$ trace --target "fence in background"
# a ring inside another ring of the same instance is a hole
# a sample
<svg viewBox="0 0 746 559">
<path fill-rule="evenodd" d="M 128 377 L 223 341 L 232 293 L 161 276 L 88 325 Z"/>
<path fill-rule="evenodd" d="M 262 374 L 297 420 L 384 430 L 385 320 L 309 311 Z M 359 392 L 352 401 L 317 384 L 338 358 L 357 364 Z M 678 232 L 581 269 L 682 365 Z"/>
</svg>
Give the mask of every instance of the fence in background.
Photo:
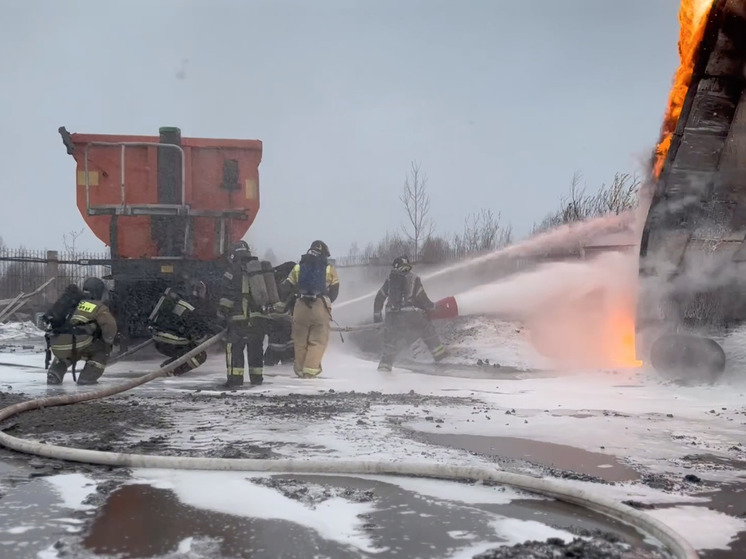
<svg viewBox="0 0 746 559">
<path fill-rule="evenodd" d="M 0 300 L 10 299 L 22 292 L 31 293 L 51 277 L 56 279 L 40 295 L 27 303 L 20 312 L 31 313 L 47 307 L 54 301 L 59 293 L 70 283 L 81 284 L 84 279 L 92 275 L 102 277 L 110 272 L 108 266 L 89 263 L 109 259 L 108 253 L 90 253 L 0 248 Z"/>
</svg>

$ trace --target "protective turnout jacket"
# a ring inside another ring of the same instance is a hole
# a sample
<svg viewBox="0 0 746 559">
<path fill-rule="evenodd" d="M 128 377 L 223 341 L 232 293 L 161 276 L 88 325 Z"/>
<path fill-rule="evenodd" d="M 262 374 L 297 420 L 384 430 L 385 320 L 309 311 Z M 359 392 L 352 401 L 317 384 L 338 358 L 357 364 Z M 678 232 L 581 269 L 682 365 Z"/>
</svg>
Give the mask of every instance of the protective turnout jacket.
<svg viewBox="0 0 746 559">
<path fill-rule="evenodd" d="M 418 309 L 426 311 L 433 309 L 434 304 L 427 295 L 418 275 L 411 271 L 404 273 L 393 270 L 377 293 L 374 303 L 374 314 L 381 314 L 385 302 L 387 312 L 393 312 Z"/>
<path fill-rule="evenodd" d="M 251 295 L 250 277 L 241 262 L 235 262 L 224 273 L 221 282 L 221 297 L 219 301 L 219 309 L 221 313 L 232 321 L 246 321 L 255 316 L 264 316 L 263 311 Z M 250 260 L 258 260 L 255 256 Z"/>
<path fill-rule="evenodd" d="M 211 326 L 205 311 L 203 301 L 196 297 L 184 297 L 172 288 L 168 288 L 161 297 L 149 318 L 149 322 L 153 332 L 153 339 L 162 343 L 186 344 L 192 341 L 198 340 L 211 333 Z"/>
<path fill-rule="evenodd" d="M 96 300 L 82 299 L 73 313 L 63 326 L 52 331 L 50 338 L 50 347 L 56 351 L 83 351 L 96 340 L 100 339 L 109 346 L 113 344 L 117 331 L 116 321 L 107 306 L 100 301 Z"/>
</svg>

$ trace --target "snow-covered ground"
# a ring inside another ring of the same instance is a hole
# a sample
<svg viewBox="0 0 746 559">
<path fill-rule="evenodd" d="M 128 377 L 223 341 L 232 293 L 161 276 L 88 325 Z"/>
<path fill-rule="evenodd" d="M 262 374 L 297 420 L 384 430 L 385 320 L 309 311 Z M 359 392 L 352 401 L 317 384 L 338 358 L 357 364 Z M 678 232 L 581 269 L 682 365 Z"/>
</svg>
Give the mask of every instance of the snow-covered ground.
<svg viewBox="0 0 746 559">
<path fill-rule="evenodd" d="M 744 392 L 746 381 L 732 376 L 714 386 L 681 387 L 664 381 L 646 369 L 549 373 L 550 364 L 530 348 L 521 326 L 474 317 L 461 321 L 444 335 L 451 343 L 449 362 L 456 366 L 473 365 L 478 358 L 503 365 L 499 368 L 482 367 L 477 379 L 444 370 L 413 372 L 399 367 L 386 374 L 376 372 L 376 363 L 353 355 L 350 344 L 333 337 L 320 379 L 298 380 L 286 366 L 267 370 L 267 384 L 228 394 L 218 387 L 225 374 L 222 358 L 213 354 L 205 365 L 186 377 L 157 380 L 132 392 L 142 407 L 161 411 L 164 424 L 178 427 L 165 432 L 155 425 L 126 426 L 126 411 L 112 425 L 111 449 L 186 455 L 214 455 L 217 449 L 229 449 L 237 455 L 255 457 L 266 451 L 275 457 L 383 460 L 489 466 L 556 477 L 562 483 L 591 490 L 601 496 L 655 507 L 646 511 L 686 536 L 700 551 L 725 553 L 738 534 L 746 531 L 746 502 L 738 500 L 746 457 Z M 370 513 L 371 504 L 332 496 L 312 508 L 286 499 L 275 489 L 246 482 L 247 474 L 137 470 L 130 482 L 170 488 L 182 502 L 203 510 L 291 520 L 368 553 L 372 545 L 360 531 L 359 515 Z M 43 366 L 43 354 L 29 350 L 0 354 L 0 361 L 17 366 L 0 366 L 0 390 L 30 397 L 48 394 L 43 370 L 22 367 Z M 423 480 L 406 480 L 407 489 L 426 496 L 468 501 L 512 500 L 513 495 L 495 494 L 492 488 Z M 463 551 L 474 554 L 481 545 L 549 537 L 560 531 L 544 524 L 516 523 L 504 517 L 494 517 L 494 542 L 466 540 Z M 578 468 L 558 467 L 551 454 L 561 447 L 548 447 L 546 453 L 516 452 L 513 446 L 521 439 L 563 445 L 587 452 L 567 459 Z M 118 363 L 109 368 L 101 384 L 109 384 L 156 369 L 160 359 Z M 45 477 L 70 502 L 81 499 L 92 488 L 90 477 Z M 56 435 L 23 433 L 25 438 L 81 445 L 91 433 L 59 428 Z M 603 482 L 611 471 L 626 467 L 637 474 L 611 483 Z M 63 390 L 74 392 L 91 388 L 76 387 L 68 377 Z M 40 333 L 29 330 L 25 335 L 39 341 Z M 122 410 L 131 409 L 131 399 L 120 403 Z M 564 475 L 569 468 L 583 475 Z M 504 367 L 520 369 L 511 376 Z M 0 337 L 12 334 L 3 328 Z"/>
<path fill-rule="evenodd" d="M 30 322 L 12 322 L 0 324 L 0 345 L 10 342 L 29 341 L 41 341 L 45 333 L 37 327 L 34 323 Z"/>
</svg>

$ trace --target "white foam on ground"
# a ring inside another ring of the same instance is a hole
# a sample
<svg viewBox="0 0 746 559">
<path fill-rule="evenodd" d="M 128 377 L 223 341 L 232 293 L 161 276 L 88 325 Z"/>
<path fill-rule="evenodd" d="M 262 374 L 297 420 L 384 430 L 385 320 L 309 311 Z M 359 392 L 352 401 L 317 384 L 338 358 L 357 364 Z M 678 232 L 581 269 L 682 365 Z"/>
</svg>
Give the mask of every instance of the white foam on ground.
<svg viewBox="0 0 746 559">
<path fill-rule="evenodd" d="M 32 530 L 36 528 L 36 526 L 28 525 L 24 525 L 22 526 L 18 526 L 7 529 L 6 532 L 10 534 L 22 534 L 28 531 Z"/>
<path fill-rule="evenodd" d="M 498 547 L 519 544 L 530 540 L 545 541 L 549 538 L 558 538 L 566 542 L 572 541 L 576 536 L 569 532 L 556 529 L 536 521 L 512 519 L 503 517 L 498 517 L 490 523 L 496 534 L 496 539 L 492 541 L 483 541 L 459 550 L 447 556 L 447 559 L 471 559 L 476 555 Z"/>
<path fill-rule="evenodd" d="M 650 515 L 658 519 L 685 536 L 689 543 L 699 551 L 720 549 L 727 550 L 730 543 L 738 532 L 746 531 L 746 520 L 738 518 L 705 508 L 686 505 L 647 511 Z"/>
<path fill-rule="evenodd" d="M 47 548 L 37 553 L 37 559 L 58 559 L 60 556 L 58 550 L 54 547 L 54 543 Z"/>
<path fill-rule="evenodd" d="M 0 324 L 0 341 L 4 342 L 22 340 L 42 340 L 44 336 L 44 331 L 37 328 L 33 322 L 27 321 L 25 322 L 11 322 Z"/>
<path fill-rule="evenodd" d="M 517 499 L 536 500 L 545 500 L 545 498 L 534 494 L 521 492 L 509 487 L 501 487 L 461 483 L 433 479 L 386 476 L 373 476 L 363 475 L 355 477 L 373 480 L 398 486 L 403 489 L 433 498 L 469 504 L 507 504 Z"/>
<path fill-rule="evenodd" d="M 551 378 L 475 379 L 417 374 L 399 368 L 388 374 L 377 373 L 376 364 L 345 354 L 346 348 L 334 336 L 324 362 L 324 373 L 318 379 L 297 379 L 287 367 L 267 368 L 267 385 L 226 395 L 231 398 L 255 398 L 260 395 L 315 394 L 331 390 L 342 391 L 424 394 L 471 397 L 484 403 L 488 409 L 475 415 L 471 405 L 437 405 L 425 413 L 423 406 L 393 405 L 372 406 L 364 426 L 357 425 L 354 413 L 317 421 L 312 425 L 281 419 L 269 425 L 251 422 L 219 433 L 222 440 L 305 443 L 306 447 L 280 446 L 278 453 L 295 458 L 312 458 L 390 460 L 495 467 L 494 463 L 455 449 L 444 448 L 405 439 L 388 421 L 393 416 L 406 417 L 405 426 L 427 432 L 524 438 L 568 445 L 629 460 L 653 472 L 690 471 L 706 479 L 739 480 L 739 471 L 702 471 L 678 469 L 676 461 L 686 454 L 703 453 L 734 459 L 733 446 L 746 443 L 742 415 L 746 381 L 738 377 L 714 386 L 683 387 L 668 385 L 646 371 L 633 370 L 562 373 Z M 744 528 L 739 519 L 713 513 L 704 530 L 698 520 L 707 510 L 704 499 L 657 491 L 639 484 L 600 485 L 566 480 L 556 481 L 618 500 L 633 499 L 643 502 L 687 504 L 653 512 L 697 542 L 696 546 L 723 546 Z M 186 377 L 157 380 L 128 394 L 159 395 L 192 393 L 196 385 L 203 387 L 203 393 L 220 393 L 217 384 L 226 378 L 222 356 L 212 354 L 207 363 Z M 177 485 L 187 498 L 214 510 L 258 512 L 244 506 L 246 502 L 262 500 L 233 498 L 231 485 L 214 492 L 214 486 L 224 485 L 191 478 Z M 45 373 L 11 367 L 0 367 L 1 383 L 32 396 L 47 395 Z M 189 441 L 190 429 L 209 416 L 195 412 L 180 417 L 182 433 L 174 436 L 175 445 L 187 450 L 199 444 L 214 445 L 215 431 L 195 431 L 196 441 Z M 320 515 L 297 503 L 284 508 L 282 499 L 270 501 L 281 513 L 322 532 L 333 532 L 333 525 L 318 522 Z M 52 476 L 60 482 L 71 503 L 82 503 L 90 486 L 82 477 Z M 120 363 L 108 369 L 107 373 L 132 370 L 132 377 L 157 368 L 158 360 L 152 362 Z M 359 524 L 343 521 L 344 541 L 353 541 L 363 549 L 372 544 L 354 531 Z M 75 387 L 69 380 L 61 389 L 73 393 L 126 381 L 105 375 L 99 387 Z M 334 508 L 349 519 L 359 512 L 357 505 L 340 502 Z M 436 482 L 429 488 L 421 487 L 422 492 L 437 498 L 459 498 L 435 489 Z M 153 478 L 149 470 L 145 475 L 154 483 L 175 486 L 170 477 Z M 258 489 L 246 481 L 234 481 L 253 496 Z M 446 420 L 439 426 L 424 419 L 427 414 Z M 3 353 L 0 361 L 19 356 Z M 514 408 L 516 414 L 504 414 Z M 708 540 L 696 540 L 700 534 Z"/>
<path fill-rule="evenodd" d="M 528 333 L 521 325 L 487 316 L 463 317 L 452 326 L 445 321 L 438 325 L 443 335 L 450 354 L 443 362 L 448 363 L 474 365 L 478 359 L 488 359 L 490 363 L 525 370 L 543 370 L 552 368 L 552 362 L 538 353 L 530 344 Z"/>
<path fill-rule="evenodd" d="M 311 507 L 282 495 L 277 490 L 252 483 L 246 479 L 247 473 L 150 470 L 135 470 L 132 476 L 146 483 L 158 482 L 158 487 L 171 489 L 184 504 L 207 510 L 249 518 L 285 520 L 298 523 L 316 531 L 324 538 L 364 551 L 374 553 L 379 551 L 362 529 L 363 521 L 359 515 L 373 511 L 371 503 L 355 503 L 339 497 L 331 498 Z"/>
<path fill-rule="evenodd" d="M 77 473 L 70 473 L 44 477 L 44 481 L 50 484 L 55 491 L 62 499 L 62 506 L 75 510 L 90 510 L 96 508 L 92 506 L 83 503 L 90 495 L 95 493 L 97 485 L 95 481 L 83 474 Z"/>
</svg>

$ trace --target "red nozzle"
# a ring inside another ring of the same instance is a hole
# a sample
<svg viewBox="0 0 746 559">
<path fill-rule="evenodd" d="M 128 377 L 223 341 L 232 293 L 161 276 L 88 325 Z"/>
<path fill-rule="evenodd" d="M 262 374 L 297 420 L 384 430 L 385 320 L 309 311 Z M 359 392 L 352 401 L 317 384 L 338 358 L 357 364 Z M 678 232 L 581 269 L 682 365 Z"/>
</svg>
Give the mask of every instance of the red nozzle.
<svg viewBox="0 0 746 559">
<path fill-rule="evenodd" d="M 432 319 L 450 319 L 458 317 L 458 306 L 455 298 L 451 296 L 439 300 L 435 304 L 435 308 L 428 313 L 428 316 Z"/>
</svg>

